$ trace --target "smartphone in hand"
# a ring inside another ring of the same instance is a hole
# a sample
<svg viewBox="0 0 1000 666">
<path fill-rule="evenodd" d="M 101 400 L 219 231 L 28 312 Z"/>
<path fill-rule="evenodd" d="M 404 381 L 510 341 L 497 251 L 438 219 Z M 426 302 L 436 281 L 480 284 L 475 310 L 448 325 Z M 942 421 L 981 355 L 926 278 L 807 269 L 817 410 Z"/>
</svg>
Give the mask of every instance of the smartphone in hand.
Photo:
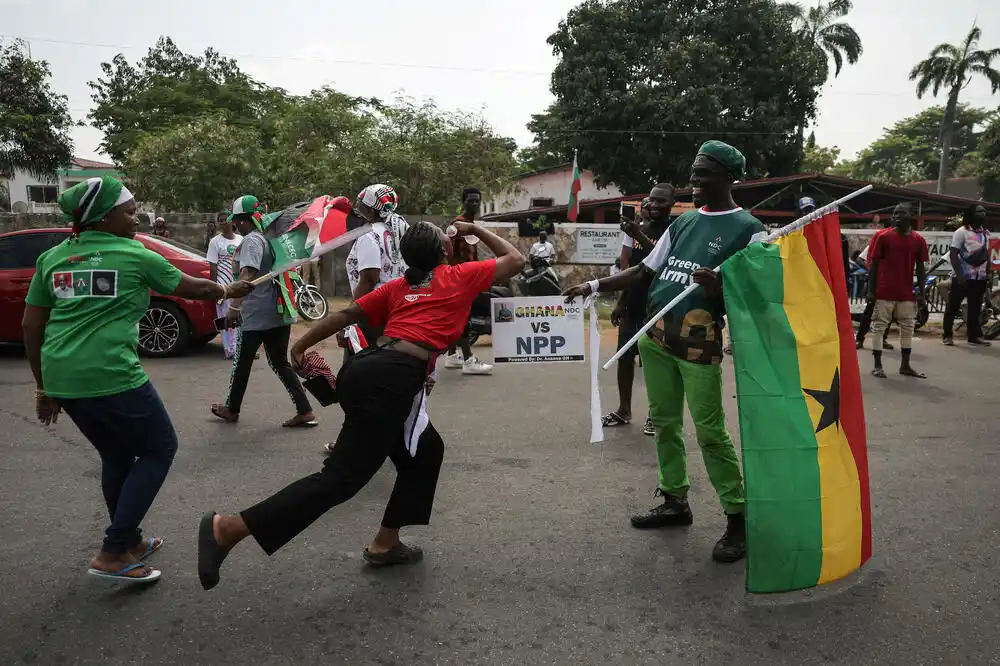
<svg viewBox="0 0 1000 666">
<path fill-rule="evenodd" d="M 630 206 L 622 206 L 621 213 L 621 217 L 627 220 L 632 221 L 636 221 L 636 211 L 634 207 Z"/>
<path fill-rule="evenodd" d="M 221 332 L 227 330 L 229 327 L 225 316 L 219 317 L 214 320 L 214 326 L 217 331 Z"/>
</svg>

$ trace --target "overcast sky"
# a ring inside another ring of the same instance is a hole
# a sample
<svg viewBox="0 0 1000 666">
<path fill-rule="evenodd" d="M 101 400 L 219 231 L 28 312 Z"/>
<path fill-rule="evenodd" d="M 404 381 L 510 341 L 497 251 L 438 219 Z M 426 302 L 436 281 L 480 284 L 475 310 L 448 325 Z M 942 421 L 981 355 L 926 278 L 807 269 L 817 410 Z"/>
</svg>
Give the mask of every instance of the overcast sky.
<svg viewBox="0 0 1000 666">
<path fill-rule="evenodd" d="M 179 0 L 125 3 L 107 0 L 0 0 L 0 35 L 29 39 L 33 56 L 50 62 L 55 89 L 68 96 L 74 118 L 84 119 L 91 105 L 88 82 L 100 74 L 99 65 L 121 51 L 134 63 L 160 35 L 168 35 L 186 52 L 200 52 L 209 46 L 236 58 L 243 69 L 266 83 L 300 94 L 326 84 L 349 94 L 390 98 L 398 91 L 418 98 L 432 98 L 444 108 L 480 111 L 499 132 L 515 138 L 521 146 L 532 143 L 525 123 L 550 103 L 549 75 L 556 61 L 545 41 L 577 0 L 507 0 L 500 2 L 445 0 L 376 0 L 368 3 L 355 0 L 211 0 Z M 975 19 L 985 29 L 984 46 L 1000 46 L 1000 0 L 857 0 L 849 21 L 862 37 L 865 53 L 857 66 L 849 66 L 823 90 L 815 132 L 821 145 L 838 145 L 848 157 L 869 144 L 896 120 L 935 103 L 930 98 L 918 102 L 906 74 L 937 42 L 962 40 Z M 99 159 L 100 132 L 88 127 L 74 130 L 75 155 Z M 970 85 L 962 99 L 974 104 L 998 106 L 1000 95 L 991 99 L 986 83 Z"/>
</svg>

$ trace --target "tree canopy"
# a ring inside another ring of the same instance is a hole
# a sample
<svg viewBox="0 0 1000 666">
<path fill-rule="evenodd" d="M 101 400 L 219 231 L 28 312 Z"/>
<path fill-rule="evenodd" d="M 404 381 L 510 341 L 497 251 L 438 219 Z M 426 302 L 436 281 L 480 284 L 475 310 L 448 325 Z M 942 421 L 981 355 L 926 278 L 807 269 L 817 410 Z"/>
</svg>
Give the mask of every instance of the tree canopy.
<svg viewBox="0 0 1000 666">
<path fill-rule="evenodd" d="M 927 109 L 916 115 L 902 119 L 886 130 L 882 136 L 859 154 L 849 171 L 853 177 L 881 183 L 901 185 L 911 182 L 937 179 L 940 163 L 939 140 L 941 123 L 945 114 L 945 107 L 937 106 Z M 955 163 L 978 148 L 985 123 L 997 115 L 987 110 L 960 104 L 955 111 L 954 136 L 950 152 L 950 162 Z"/>
<path fill-rule="evenodd" d="M 921 99 L 929 89 L 936 98 L 942 89 L 947 89 L 947 101 L 940 125 L 940 143 L 943 154 L 948 155 L 948 159 L 938 161 L 938 193 L 944 192 L 951 165 L 956 164 L 951 158 L 953 154 L 952 146 L 957 129 L 955 120 L 961 92 L 973 79 L 981 77 L 989 82 L 993 95 L 1000 91 L 1000 71 L 992 65 L 994 60 L 1000 61 L 1000 48 L 977 49 L 982 33 L 981 29 L 975 24 L 960 45 L 943 43 L 934 47 L 927 58 L 919 62 L 910 73 L 909 78 L 916 82 L 917 97 Z"/>
<path fill-rule="evenodd" d="M 997 111 L 991 122 L 981 134 L 978 145 L 975 151 L 968 154 L 956 167 L 956 176 L 977 177 L 980 181 L 982 189 L 981 195 L 986 200 L 1000 203 L 1000 110 Z"/>
<path fill-rule="evenodd" d="M 37 176 L 54 174 L 57 170 L 68 167 L 72 158 L 72 142 L 69 132 L 76 124 L 70 116 L 66 96 L 54 93 L 49 82 L 51 73 L 47 62 L 29 59 L 21 43 L 15 42 L 0 46 L 0 176 L 12 174 L 16 169 L 23 169 Z"/>
<path fill-rule="evenodd" d="M 487 194 L 507 189 L 518 171 L 515 141 L 497 135 L 480 116 L 441 110 L 432 104 L 401 98 L 386 104 L 378 100 L 352 97 L 326 87 L 300 97 L 263 85 L 240 71 L 235 62 L 208 49 L 202 57 L 182 53 L 169 38 L 161 38 L 135 67 L 121 55 L 101 65 L 105 76 L 92 84 L 96 106 L 90 118 L 106 134 L 102 146 L 134 180 L 139 197 L 178 211 L 212 210 L 229 203 L 238 194 L 252 192 L 280 207 L 321 193 L 352 195 L 372 182 L 387 182 L 398 190 L 402 213 L 454 213 L 463 187 L 477 186 Z"/>
<path fill-rule="evenodd" d="M 811 133 L 807 139 L 804 146 L 802 163 L 800 167 L 800 171 L 806 173 L 824 173 L 832 171 L 837 164 L 841 151 L 837 146 L 829 148 L 817 145 L 815 138 L 815 134 Z"/>
<path fill-rule="evenodd" d="M 800 34 L 834 60 L 834 77 L 839 76 L 845 63 L 856 64 L 863 52 L 863 46 L 860 37 L 852 26 L 840 20 L 847 16 L 853 8 L 852 0 L 832 0 L 826 3 L 818 2 L 816 6 L 808 8 L 796 3 L 785 4 L 783 8 L 793 17 L 793 23 Z"/>
<path fill-rule="evenodd" d="M 535 152 L 566 163 L 579 148 L 581 164 L 594 171 L 601 184 L 613 182 L 626 191 L 643 191 L 656 181 L 686 182 L 695 152 L 704 139 L 724 139 L 741 149 L 747 157 L 750 176 L 793 174 L 802 156 L 798 131 L 804 119 L 815 118 L 817 93 L 825 78 L 825 53 L 795 35 L 789 12 L 771 0 L 587 0 L 569 13 L 548 40 L 559 60 L 550 81 L 555 101 L 544 113 L 535 115 L 529 125 L 536 138 Z"/>
<path fill-rule="evenodd" d="M 228 123 L 245 126 L 256 126 L 266 112 L 282 101 L 283 91 L 264 86 L 241 71 L 234 60 L 223 57 L 210 48 L 201 57 L 184 53 L 167 37 L 161 37 L 134 67 L 121 53 L 101 65 L 102 77 L 89 83 L 95 105 L 89 116 L 93 126 L 105 133 L 100 148 L 118 164 L 124 165 L 126 152 L 137 144 L 144 133 L 153 134 L 185 125 L 205 114 L 220 114 Z"/>
</svg>

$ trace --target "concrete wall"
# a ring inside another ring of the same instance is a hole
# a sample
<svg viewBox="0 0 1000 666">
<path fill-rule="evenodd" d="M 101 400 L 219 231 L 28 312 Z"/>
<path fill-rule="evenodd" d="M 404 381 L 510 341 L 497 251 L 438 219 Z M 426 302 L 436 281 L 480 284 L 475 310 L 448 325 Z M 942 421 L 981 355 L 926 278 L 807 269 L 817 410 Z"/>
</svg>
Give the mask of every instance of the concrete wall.
<svg viewBox="0 0 1000 666">
<path fill-rule="evenodd" d="M 216 219 L 216 213 L 187 213 L 171 214 L 162 214 L 175 240 L 202 250 L 207 249 L 207 223 Z M 348 246 L 323 257 L 321 261 L 321 287 L 328 296 L 347 296 L 349 291 L 346 270 L 346 260 L 350 247 Z M 0 212 L 0 233 L 28 228 L 47 228 L 68 226 L 61 214 L 17 214 Z M 407 216 L 409 222 L 427 221 L 440 226 L 446 225 L 452 219 L 440 216 Z M 151 229 L 152 215 L 140 214 L 139 230 L 148 233 Z"/>
</svg>

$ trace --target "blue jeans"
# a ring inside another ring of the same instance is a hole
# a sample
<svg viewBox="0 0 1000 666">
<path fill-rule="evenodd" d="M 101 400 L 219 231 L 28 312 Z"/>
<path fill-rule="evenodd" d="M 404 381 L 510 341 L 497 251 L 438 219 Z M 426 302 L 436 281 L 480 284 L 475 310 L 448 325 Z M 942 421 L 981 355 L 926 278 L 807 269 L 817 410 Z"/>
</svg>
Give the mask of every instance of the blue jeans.
<svg viewBox="0 0 1000 666">
<path fill-rule="evenodd" d="M 110 553 L 124 553 L 140 544 L 142 535 L 139 525 L 153 502 L 168 473 L 178 446 L 177 436 L 164 406 L 152 384 L 148 382 L 136 389 L 113 395 L 95 398 L 61 399 L 59 404 L 98 452 L 102 462 L 102 489 L 111 520 L 101 550 Z"/>
</svg>

